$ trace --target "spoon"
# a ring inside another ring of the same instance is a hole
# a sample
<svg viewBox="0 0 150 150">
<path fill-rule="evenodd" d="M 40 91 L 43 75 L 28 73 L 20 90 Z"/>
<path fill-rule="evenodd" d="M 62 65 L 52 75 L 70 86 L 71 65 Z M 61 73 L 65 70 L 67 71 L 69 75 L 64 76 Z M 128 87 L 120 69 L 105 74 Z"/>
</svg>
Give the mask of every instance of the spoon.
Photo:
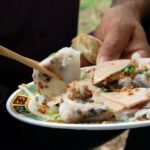
<svg viewBox="0 0 150 150">
<path fill-rule="evenodd" d="M 17 61 L 25 65 L 27 65 L 27 66 L 37 70 L 45 74 L 46 74 L 51 77 L 57 79 L 61 79 L 61 77 L 60 77 L 54 73 L 43 67 L 39 65 L 39 62 L 23 56 L 12 51 L 13 50 L 9 50 L 9 49 L 4 47 L 0 45 L 0 55 L 4 56 Z"/>
</svg>

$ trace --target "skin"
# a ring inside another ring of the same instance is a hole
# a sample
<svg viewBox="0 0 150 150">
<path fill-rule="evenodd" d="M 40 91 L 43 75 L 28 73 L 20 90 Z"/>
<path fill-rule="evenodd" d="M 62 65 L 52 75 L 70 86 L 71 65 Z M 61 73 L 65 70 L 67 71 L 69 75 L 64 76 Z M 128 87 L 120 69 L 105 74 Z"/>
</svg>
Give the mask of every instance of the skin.
<svg viewBox="0 0 150 150">
<path fill-rule="evenodd" d="M 113 7 L 109 9 L 103 17 L 101 23 L 96 29 L 94 32 L 94 36 L 103 42 L 103 44 L 99 51 L 97 58 L 97 63 L 110 60 L 122 58 L 130 58 L 131 55 L 135 52 L 139 52 L 142 57 L 150 57 L 150 47 L 147 41 L 147 39 L 143 28 L 141 24 L 141 20 L 144 14 L 146 7 L 149 3 L 146 2 L 148 1 L 142 0 L 117 0 L 113 2 Z"/>
</svg>

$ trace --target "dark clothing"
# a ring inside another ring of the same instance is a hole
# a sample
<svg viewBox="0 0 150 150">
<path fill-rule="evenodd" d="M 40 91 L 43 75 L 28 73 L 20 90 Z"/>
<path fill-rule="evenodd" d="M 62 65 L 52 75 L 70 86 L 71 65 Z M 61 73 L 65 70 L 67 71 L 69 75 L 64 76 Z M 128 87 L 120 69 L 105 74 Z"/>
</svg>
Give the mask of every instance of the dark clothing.
<svg viewBox="0 0 150 150">
<path fill-rule="evenodd" d="M 150 150 L 150 141 L 149 143 L 150 136 L 149 138 L 150 127 L 142 127 L 144 128 L 131 129 L 129 133 L 129 135 L 127 139 L 127 143 L 125 149 L 126 150 Z"/>
<path fill-rule="evenodd" d="M 36 60 L 40 61 L 45 58 L 51 53 L 65 46 L 69 46 L 71 40 L 76 34 L 77 30 L 78 8 L 78 0 L 61 0 L 57 1 L 51 0 L 17 0 L 13 1 L 9 0 L 5 0 L 0 2 L 1 7 L 0 12 L 0 44 L 9 48 L 23 55 Z M 0 78 L 0 97 L 1 99 L 0 104 L 3 104 L 0 108 L 2 112 L 5 108 L 4 104 L 6 100 L 6 95 L 11 94 L 15 90 L 16 90 L 18 85 L 22 83 L 27 83 L 32 81 L 31 75 L 32 73 L 32 69 L 13 60 L 0 56 L 0 71 L 1 69 Z"/>
<path fill-rule="evenodd" d="M 51 53 L 65 46 L 69 46 L 71 40 L 76 34 L 77 29 L 78 7 L 78 0 L 61 0 L 57 1 L 53 0 L 17 0 L 13 1 L 9 0 L 5 0 L 0 2 L 1 7 L 0 12 L 0 44 L 5 46 L 23 55 L 40 61 L 45 58 Z M 19 63 L 12 60 L 6 58 L 0 57 L 0 66 L 1 70 L 0 79 L 0 83 L 8 87 L 11 85 L 15 85 L 15 86 L 19 83 L 24 82 L 31 81 L 31 69 Z M 26 75 L 21 76 L 25 73 Z"/>
<path fill-rule="evenodd" d="M 1 10 L 0 8 L 0 44 L 9 48 L 23 55 L 36 60 L 40 61 L 46 57 L 51 53 L 65 46 L 69 46 L 72 38 L 76 35 L 77 27 L 78 11 L 79 1 L 77 0 L 18 0 L 12 1 L 10 0 L 0 1 Z M 83 131 L 61 130 L 45 128 L 29 125 L 19 121 L 10 116 L 6 110 L 5 105 L 6 101 L 8 97 L 13 91 L 17 89 L 17 85 L 23 83 L 27 83 L 31 81 L 31 77 L 32 69 L 12 60 L 0 56 L 0 67 L 1 71 L 0 76 L 0 94 L 1 98 L 0 105 L 0 114 L 1 118 L 0 123 L 0 144 L 1 150 L 10 148 L 15 150 L 40 149 L 45 149 L 49 150 L 56 149 L 67 149 L 71 150 L 76 149 L 88 149 L 97 145 L 111 138 L 116 134 L 119 134 L 120 131 L 110 131 L 104 132 L 90 131 Z"/>
</svg>

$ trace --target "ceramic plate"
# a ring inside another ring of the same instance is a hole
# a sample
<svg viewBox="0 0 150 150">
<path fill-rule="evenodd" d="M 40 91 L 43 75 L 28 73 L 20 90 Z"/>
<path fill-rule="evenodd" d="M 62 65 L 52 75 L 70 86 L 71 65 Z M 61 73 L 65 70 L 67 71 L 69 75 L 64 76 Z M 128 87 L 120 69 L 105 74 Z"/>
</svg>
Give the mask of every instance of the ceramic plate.
<svg viewBox="0 0 150 150">
<path fill-rule="evenodd" d="M 34 111 L 34 107 L 35 109 L 34 103 L 27 94 L 19 89 L 15 91 L 9 98 L 6 105 L 8 112 L 15 118 L 23 122 L 28 123 L 34 125 L 45 127 L 54 128 L 68 129 L 81 130 L 114 130 L 123 129 L 136 128 L 141 127 L 150 126 L 150 120 L 148 121 L 138 121 L 138 120 L 127 122 L 120 122 L 114 121 L 116 122 L 110 121 L 105 121 L 93 124 L 85 124 L 87 123 L 81 124 L 76 124 L 58 123 L 51 122 L 48 120 L 48 116 L 44 115 L 38 114 L 35 112 Z M 38 90 L 37 86 L 32 82 L 28 84 L 27 83 L 28 88 L 34 95 L 37 94 Z"/>
</svg>

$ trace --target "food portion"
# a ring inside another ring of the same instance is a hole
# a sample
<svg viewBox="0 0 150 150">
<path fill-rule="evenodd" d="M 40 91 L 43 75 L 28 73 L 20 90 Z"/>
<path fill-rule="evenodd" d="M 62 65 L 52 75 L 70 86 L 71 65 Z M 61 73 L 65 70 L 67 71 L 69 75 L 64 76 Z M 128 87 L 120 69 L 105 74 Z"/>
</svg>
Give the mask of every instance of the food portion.
<svg viewBox="0 0 150 150">
<path fill-rule="evenodd" d="M 96 66 L 96 68 L 94 76 L 94 84 L 98 86 L 104 91 L 114 92 L 118 92 L 131 91 L 132 89 L 139 88 L 139 92 L 140 90 L 140 88 L 146 88 L 146 89 L 150 88 L 150 70 L 149 61 L 145 63 L 146 62 L 141 62 L 145 59 L 141 58 L 139 60 L 135 62 L 131 59 L 132 60 L 117 60 L 105 62 L 100 64 Z"/>
<path fill-rule="evenodd" d="M 113 60 L 115 61 L 110 61 L 98 64 L 96 67 L 96 69 L 94 77 L 94 84 L 99 83 L 105 79 L 109 77 L 112 79 L 110 80 L 114 80 L 114 78 L 118 78 L 116 74 L 116 73 L 120 72 L 120 70 L 124 69 L 126 67 L 130 64 L 130 60 Z M 114 76 L 111 76 L 112 75 Z"/>
<path fill-rule="evenodd" d="M 98 51 L 100 48 L 102 44 L 102 42 L 92 36 L 82 33 L 79 34 L 79 35 L 72 40 L 72 45 L 70 46 L 78 51 L 80 51 L 82 55 L 83 55 L 86 60 L 92 64 L 96 64 L 96 59 L 98 52 Z"/>
<path fill-rule="evenodd" d="M 131 59 L 121 60 L 115 60 L 101 63 L 95 66 L 88 67 L 84 68 L 80 68 L 80 55 L 84 55 L 85 50 L 89 49 L 89 44 L 91 46 L 91 50 L 96 49 L 101 45 L 96 45 L 97 41 L 94 40 L 96 47 L 92 47 L 90 42 L 91 37 L 86 36 L 82 34 L 76 37 L 73 41 L 75 50 L 72 48 L 64 48 L 60 50 L 56 53 L 43 60 L 40 65 L 45 67 L 60 76 L 62 80 L 54 79 L 46 75 L 34 70 L 33 75 L 33 79 L 35 83 L 39 89 L 39 94 L 36 95 L 35 101 L 36 111 L 41 114 L 49 116 L 49 121 L 72 123 L 88 122 L 111 121 L 122 121 L 145 120 L 150 119 L 150 59 L 144 58 L 140 58 L 139 54 L 135 53 Z M 91 56 L 90 52 L 86 51 L 87 56 Z M 87 57 L 87 61 L 90 58 L 94 60 L 95 55 L 94 57 Z M 86 45 L 86 41 L 90 41 L 88 45 Z M 94 64 L 96 62 L 90 61 Z M 83 42 L 79 43 L 83 40 Z"/>
<path fill-rule="evenodd" d="M 109 119 L 113 116 L 113 113 L 107 109 L 107 106 L 101 103 L 100 102 L 97 106 L 97 103 L 85 102 L 85 103 L 78 101 L 79 100 L 73 101 L 68 99 L 64 99 L 64 102 L 60 105 L 59 112 L 61 119 L 65 122 L 72 122 L 76 123 L 81 122 L 92 122 Z"/>
<path fill-rule="evenodd" d="M 139 66 L 133 64 L 131 60 L 126 60 L 123 67 L 121 64 L 123 60 L 120 60 L 120 68 L 115 71 L 113 70 L 111 74 L 107 72 L 106 73 L 102 72 L 105 78 L 99 78 L 99 82 L 95 84 L 94 79 L 93 81 L 95 75 L 98 76 L 97 71 L 97 67 L 90 67 L 81 69 L 80 79 L 73 81 L 67 85 L 66 91 L 54 97 L 49 101 L 43 97 L 42 102 L 38 96 L 36 99 L 37 111 L 43 114 L 49 115 L 52 121 L 58 121 L 70 123 L 89 122 L 106 121 L 110 120 L 125 121 L 137 119 L 141 120 L 150 118 L 150 88 L 147 86 L 149 82 L 149 71 L 148 64 L 150 61 L 145 64 L 144 63 Z M 136 79 L 141 74 L 143 78 Z M 113 63 L 112 61 L 106 64 L 109 65 Z M 100 77 L 101 77 L 101 72 L 98 72 Z M 139 87 L 139 82 L 143 81 L 142 82 Z M 114 65 L 116 62 L 114 60 Z M 141 61 L 141 57 L 139 61 Z"/>
<path fill-rule="evenodd" d="M 150 105 L 150 72 L 150 59 L 144 58 L 140 58 L 138 54 L 134 54 L 131 59 L 132 60 L 118 60 L 106 62 L 99 64 L 96 68 L 94 76 L 94 82 L 95 86 L 99 87 L 100 89 L 95 92 L 93 96 L 95 96 L 92 98 L 96 101 L 94 102 L 102 103 L 108 106 L 109 108 L 113 113 L 116 120 L 122 120 L 139 119 L 143 120 L 144 119 L 150 119 L 149 117 Z M 108 70 L 107 69 L 103 69 L 101 68 L 106 68 L 107 66 Z"/>
<path fill-rule="evenodd" d="M 49 77 L 48 75 L 38 72 L 40 71 L 34 70 L 32 76 L 35 83 L 39 88 L 39 93 L 46 97 L 49 100 L 58 95 L 64 93 L 67 89 L 67 84 L 75 80 L 79 80 L 80 78 L 80 52 L 73 50 L 75 49 L 65 47 L 65 48 L 62 49 L 58 51 L 58 52 L 51 55 L 47 58 L 43 60 L 40 64 L 41 65 L 51 71 L 58 75 L 62 80 L 57 79 Z"/>
</svg>

